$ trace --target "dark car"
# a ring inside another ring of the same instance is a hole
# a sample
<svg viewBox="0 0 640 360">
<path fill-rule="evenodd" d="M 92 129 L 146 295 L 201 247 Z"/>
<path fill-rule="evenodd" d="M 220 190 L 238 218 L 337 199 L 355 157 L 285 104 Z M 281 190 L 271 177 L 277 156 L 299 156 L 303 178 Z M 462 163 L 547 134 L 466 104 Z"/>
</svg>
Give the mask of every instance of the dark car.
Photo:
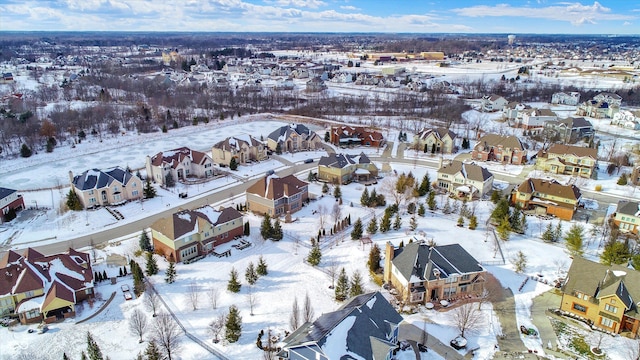
<svg viewBox="0 0 640 360">
<path fill-rule="evenodd" d="M 308 159 L 304 160 L 304 162 L 305 164 L 312 163 L 315 161 L 312 159 Z"/>
</svg>

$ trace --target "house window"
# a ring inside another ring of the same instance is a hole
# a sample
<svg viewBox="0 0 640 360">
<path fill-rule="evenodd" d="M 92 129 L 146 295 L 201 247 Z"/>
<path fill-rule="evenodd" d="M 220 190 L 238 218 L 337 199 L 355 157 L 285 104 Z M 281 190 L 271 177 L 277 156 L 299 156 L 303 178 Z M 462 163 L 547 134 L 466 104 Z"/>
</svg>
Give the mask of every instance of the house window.
<svg viewBox="0 0 640 360">
<path fill-rule="evenodd" d="M 89 289 L 85 289 L 85 294 L 90 295 L 88 294 L 92 294 L 92 288 L 87 288 Z"/>
<path fill-rule="evenodd" d="M 452 283 L 457 282 L 457 278 L 456 276 L 452 276 L 447 278 L 446 277 L 445 283 Z"/>
<path fill-rule="evenodd" d="M 464 275 L 461 277 L 461 280 L 465 281 L 470 279 L 470 275 L 468 274 Z"/>
<path fill-rule="evenodd" d="M 30 298 L 34 297 L 35 293 L 34 291 L 28 291 L 26 292 L 25 293 L 25 298 Z"/>
<path fill-rule="evenodd" d="M 89 192 L 89 195 L 93 195 L 94 194 L 94 190 L 89 190 L 88 194 Z"/>
<path fill-rule="evenodd" d="M 132 196 L 138 196 L 138 190 L 134 190 L 133 192 L 132 190 Z"/>
<path fill-rule="evenodd" d="M 132 188 L 133 186 L 134 188 L 138 186 L 137 185 L 134 181 L 132 184 Z"/>
<path fill-rule="evenodd" d="M 587 309 L 585 306 L 575 303 L 574 303 L 572 307 L 575 310 L 581 312 L 586 313 Z"/>
<path fill-rule="evenodd" d="M 601 318 L 600 324 L 607 327 L 612 328 L 614 327 L 615 323 L 613 320 L 606 318 Z"/>
<path fill-rule="evenodd" d="M 29 311 L 25 314 L 27 319 L 31 319 L 36 318 L 40 316 L 40 312 L 36 309 L 34 309 Z"/>
<path fill-rule="evenodd" d="M 615 314 L 617 311 L 617 307 L 613 306 L 609 304 L 605 304 L 605 310 L 607 311 Z"/>
<path fill-rule="evenodd" d="M 96 203 L 96 198 L 93 197 L 89 199 L 89 203 L 94 204 Z"/>
<path fill-rule="evenodd" d="M 118 186 L 114 186 L 113 191 L 115 192 L 119 191 Z"/>
<path fill-rule="evenodd" d="M 467 292 L 468 288 L 468 286 L 466 285 L 462 285 L 464 286 L 460 286 L 460 292 L 464 293 Z"/>
</svg>

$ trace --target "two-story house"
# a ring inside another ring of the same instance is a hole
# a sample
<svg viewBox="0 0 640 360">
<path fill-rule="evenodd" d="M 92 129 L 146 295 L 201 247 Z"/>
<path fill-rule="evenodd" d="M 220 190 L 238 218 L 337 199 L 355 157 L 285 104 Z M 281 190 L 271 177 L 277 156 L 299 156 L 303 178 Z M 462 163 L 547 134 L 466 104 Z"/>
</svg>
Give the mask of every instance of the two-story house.
<svg viewBox="0 0 640 360">
<path fill-rule="evenodd" d="M 483 161 L 494 161 L 502 163 L 520 165 L 526 163 L 527 155 L 525 148 L 523 144 L 518 137 L 509 135 L 487 134 L 479 139 L 472 152 L 472 160 Z"/>
<path fill-rule="evenodd" d="M 243 135 L 239 136 L 229 137 L 224 140 L 213 145 L 212 150 L 212 158 L 214 162 L 222 165 L 229 166 L 231 158 L 235 158 L 238 164 L 242 164 L 243 165 L 251 161 L 261 161 L 267 159 L 267 148 L 265 144 L 250 135 Z"/>
<path fill-rule="evenodd" d="M 143 193 L 143 187 L 142 180 L 127 170 L 120 167 L 115 167 L 103 171 L 96 169 L 88 170 L 79 175 L 75 176 L 69 170 L 69 177 L 72 189 L 75 193 L 84 208 L 91 208 L 99 206 L 114 205 L 120 204 L 130 201 L 142 199 Z"/>
<path fill-rule="evenodd" d="M 387 241 L 385 252 L 384 280 L 396 289 L 405 303 L 421 303 L 470 295 L 476 295 L 482 292 L 485 279 L 486 271 L 474 257 L 458 244 L 453 244 L 433 247 L 421 242 L 411 242 L 402 247 L 395 247 Z"/>
<path fill-rule="evenodd" d="M 504 107 L 504 106 L 508 104 L 508 100 L 501 96 L 493 94 L 494 95 L 485 95 L 482 99 L 481 107 L 483 112 L 490 112 L 501 111 Z"/>
<path fill-rule="evenodd" d="M 557 144 L 552 144 L 547 151 L 540 150 L 536 159 L 536 167 L 545 171 L 557 174 L 562 174 L 587 178 L 593 177 L 595 173 L 595 169 L 597 165 L 597 149 L 581 147 L 569 145 Z"/>
<path fill-rule="evenodd" d="M 163 255 L 171 261 L 182 262 L 211 253 L 216 246 L 226 243 L 243 234 L 244 223 L 241 215 L 235 208 L 223 208 L 216 210 L 208 205 L 194 210 L 182 210 L 169 217 L 158 220 L 151 225 L 152 238 L 155 252 Z"/>
<path fill-rule="evenodd" d="M 146 161 L 146 168 L 147 174 L 154 182 L 166 187 L 167 181 L 169 175 L 174 181 L 183 181 L 189 178 L 206 178 L 214 175 L 213 161 L 210 156 L 203 152 L 192 150 L 186 147 L 183 147 L 158 153 L 152 157 L 147 156 Z"/>
<path fill-rule="evenodd" d="M 487 194 L 492 190 L 494 177 L 492 173 L 485 168 L 475 164 L 468 164 L 454 160 L 441 165 L 437 172 L 437 186 L 458 197 L 470 200 L 476 198 L 480 198 Z"/>
<path fill-rule="evenodd" d="M 268 214 L 273 217 L 285 215 L 288 213 L 293 213 L 301 209 L 303 204 L 308 201 L 308 183 L 300 180 L 293 175 L 286 176 L 281 178 L 274 175 L 269 175 L 258 180 L 246 190 L 247 209 L 255 213 L 264 214 Z"/>
<path fill-rule="evenodd" d="M 25 208 L 24 200 L 22 195 L 18 194 L 17 190 L 1 187 L 0 188 L 0 224 L 5 222 L 5 216 L 12 211 L 16 212 L 21 210 Z"/>
<path fill-rule="evenodd" d="M 581 193 L 578 187 L 574 185 L 563 185 L 554 180 L 549 180 L 530 178 L 520 184 L 512 196 L 511 202 L 524 210 L 532 210 L 539 214 L 545 214 L 552 215 L 567 221 L 571 220 L 579 204 L 581 197 Z"/>
<path fill-rule="evenodd" d="M 532 108 L 528 105 L 517 102 L 510 102 L 502 108 L 503 118 L 507 120 L 512 120 L 521 119 L 522 115 L 522 111 Z"/>
<path fill-rule="evenodd" d="M 304 125 L 300 124 L 290 124 L 279 128 L 268 135 L 267 145 L 270 150 L 275 151 L 279 147 L 282 152 L 292 152 L 312 150 L 322 148 L 322 141 L 319 136 Z"/>
<path fill-rule="evenodd" d="M 578 105 L 580 98 L 580 93 L 578 92 L 571 92 L 567 93 L 563 92 L 553 93 L 551 103 L 554 104 L 571 105 L 575 106 Z"/>
<path fill-rule="evenodd" d="M 340 153 L 321 157 L 318 164 L 318 180 L 328 182 L 335 184 L 347 184 L 353 181 L 366 183 L 374 180 L 378 174 L 378 169 L 375 164 L 371 162 L 369 158 L 363 153 L 359 155 L 352 155 Z"/>
<path fill-rule="evenodd" d="M 93 296 L 93 274 L 89 254 L 70 249 L 66 252 L 47 256 L 31 248 L 27 248 L 22 255 L 10 249 L 0 256 L 0 315 L 16 314 L 22 324 L 37 323 L 43 321 L 49 323 L 59 319 L 75 316 L 75 305 Z"/>
<path fill-rule="evenodd" d="M 611 125 L 615 125 L 624 128 L 634 130 L 640 130 L 640 111 L 621 110 L 612 117 Z"/>
<path fill-rule="evenodd" d="M 346 125 L 340 125 L 330 127 L 330 142 L 335 145 L 342 146 L 361 145 L 375 147 L 379 147 L 384 145 L 385 141 L 382 133 L 371 128 L 359 127 L 353 127 Z"/>
<path fill-rule="evenodd" d="M 595 118 L 613 118 L 616 113 L 620 110 L 621 102 L 622 98 L 616 94 L 603 92 L 580 104 L 577 109 L 577 116 L 587 116 Z"/>
<path fill-rule="evenodd" d="M 624 200 L 620 200 L 618 203 L 616 212 L 614 215 L 613 220 L 616 225 L 621 231 L 625 232 L 629 232 L 637 235 L 640 231 L 640 202 L 634 201 Z"/>
<path fill-rule="evenodd" d="M 414 136 L 414 148 L 418 150 L 426 152 L 450 154 L 454 152 L 457 135 L 453 131 L 442 128 L 431 129 L 425 128 Z"/>
<path fill-rule="evenodd" d="M 403 319 L 379 291 L 357 296 L 350 299 L 336 311 L 325 313 L 313 322 L 307 322 L 294 331 L 283 340 L 284 344 L 278 355 L 278 359 L 289 360 L 311 360 L 358 359 L 385 360 L 393 358 L 393 354 L 398 345 L 399 325 Z"/>
<path fill-rule="evenodd" d="M 619 334 L 632 338 L 637 338 L 640 334 L 640 272 L 621 265 L 607 265 L 590 261 L 580 257 L 574 257 L 562 288 L 561 310 L 590 324 L 608 333 Z"/>
<path fill-rule="evenodd" d="M 525 129 L 542 128 L 546 122 L 551 121 L 557 120 L 557 116 L 555 112 L 554 112 L 549 109 L 538 109 L 532 108 L 530 109 L 526 109 L 521 111 L 518 117 L 520 119 L 517 123 L 518 127 Z"/>
<path fill-rule="evenodd" d="M 557 120 L 551 120 L 544 123 L 544 130 L 553 138 L 557 137 L 561 141 L 565 143 L 573 143 L 583 139 L 591 139 L 595 134 L 593 126 L 589 121 L 582 117 L 568 117 L 568 118 Z"/>
</svg>

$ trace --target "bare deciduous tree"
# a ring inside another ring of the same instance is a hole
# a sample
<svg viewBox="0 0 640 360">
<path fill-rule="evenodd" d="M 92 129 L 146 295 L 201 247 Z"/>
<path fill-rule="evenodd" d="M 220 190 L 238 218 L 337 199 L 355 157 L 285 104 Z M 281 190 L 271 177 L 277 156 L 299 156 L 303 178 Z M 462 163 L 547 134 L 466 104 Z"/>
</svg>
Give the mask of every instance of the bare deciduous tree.
<svg viewBox="0 0 640 360">
<path fill-rule="evenodd" d="M 199 289 L 198 285 L 194 282 L 191 282 L 188 287 L 187 290 L 187 295 L 188 301 L 194 311 L 197 310 L 199 297 Z"/>
<path fill-rule="evenodd" d="M 130 317 L 128 322 L 130 331 L 139 337 L 139 343 L 142 343 L 142 338 L 146 331 L 148 324 L 146 315 L 138 309 L 134 309 Z"/>
<path fill-rule="evenodd" d="M 328 274 L 331 279 L 331 287 L 329 288 L 333 289 L 336 278 L 338 276 L 339 270 L 339 266 L 337 262 L 333 259 L 328 262 L 328 265 L 326 269 Z"/>
<path fill-rule="evenodd" d="M 254 309 L 258 304 L 258 297 L 251 287 L 250 286 L 248 292 L 246 296 L 247 297 L 247 301 L 250 307 L 250 315 L 254 315 Z"/>
<path fill-rule="evenodd" d="M 486 281 L 483 284 L 483 288 L 480 296 L 480 300 L 478 306 L 479 310 L 483 304 L 488 303 L 492 303 L 501 300 L 503 296 L 503 291 L 502 286 L 497 278 L 495 278 L 492 274 L 488 273 L 484 276 Z"/>
<path fill-rule="evenodd" d="M 170 315 L 165 313 L 161 313 L 156 317 L 153 328 L 153 338 L 162 350 L 167 358 L 171 360 L 173 355 L 179 350 L 181 331 L 178 325 Z"/>
<path fill-rule="evenodd" d="M 225 324 L 225 321 L 226 315 L 222 312 L 216 316 L 208 325 L 208 329 L 213 338 L 213 342 L 215 343 L 219 342 L 219 336 Z"/>
<path fill-rule="evenodd" d="M 473 304 L 467 303 L 455 309 L 452 314 L 455 325 L 460 332 L 460 336 L 464 337 L 465 332 L 473 330 L 478 328 L 482 323 L 483 319 L 481 311 L 476 308 Z"/>
<path fill-rule="evenodd" d="M 158 310 L 160 306 L 160 302 L 158 297 L 156 293 L 149 287 L 147 287 L 147 289 L 144 294 L 144 301 L 143 299 L 144 304 L 147 309 L 148 310 L 152 312 L 152 316 L 155 317 L 157 316 L 157 310 Z"/>
<path fill-rule="evenodd" d="M 318 205 L 316 212 L 318 220 L 318 224 L 320 229 L 324 229 L 326 223 L 327 211 L 326 207 L 325 206 L 321 204 L 322 205 Z"/>
<path fill-rule="evenodd" d="M 213 287 L 211 287 L 208 291 L 207 293 L 210 305 L 211 305 L 212 309 L 217 309 L 217 306 L 219 298 L 219 292 L 217 288 Z"/>
<path fill-rule="evenodd" d="M 339 221 L 341 219 L 342 213 L 341 207 L 338 202 L 335 202 L 332 209 L 332 214 L 331 212 L 333 222 L 335 223 Z"/>
<path fill-rule="evenodd" d="M 303 309 L 303 321 L 306 322 L 310 322 L 313 320 L 314 316 L 314 312 L 313 308 L 311 304 L 311 300 L 308 293 L 306 293 Z"/>
<path fill-rule="evenodd" d="M 300 325 L 300 310 L 297 302 L 297 298 L 294 298 L 294 300 L 292 306 L 291 314 L 290 318 L 289 323 L 291 330 L 291 331 L 295 331 Z"/>
</svg>

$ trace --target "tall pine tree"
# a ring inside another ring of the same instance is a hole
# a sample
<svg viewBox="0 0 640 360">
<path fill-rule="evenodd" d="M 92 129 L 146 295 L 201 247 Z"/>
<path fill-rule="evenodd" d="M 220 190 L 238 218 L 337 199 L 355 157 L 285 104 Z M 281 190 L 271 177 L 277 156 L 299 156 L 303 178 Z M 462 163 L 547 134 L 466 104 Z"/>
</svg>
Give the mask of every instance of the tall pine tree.
<svg viewBox="0 0 640 360">
<path fill-rule="evenodd" d="M 253 262 L 250 262 L 245 271 L 245 278 L 248 284 L 253 285 L 257 281 L 258 277 Z"/>
<path fill-rule="evenodd" d="M 139 240 L 139 245 L 141 250 L 144 251 L 152 251 L 150 240 L 145 230 L 144 229 L 141 233 Z"/>
<path fill-rule="evenodd" d="M 238 293 L 239 292 L 241 288 L 241 284 L 238 280 L 238 274 L 236 269 L 232 267 L 231 271 L 230 272 L 230 278 L 227 285 L 227 290 L 234 293 Z"/>
<path fill-rule="evenodd" d="M 360 240 L 363 234 L 363 227 L 362 222 L 360 218 L 358 218 L 354 224 L 353 231 L 352 229 L 351 236 L 352 240 Z"/>
<path fill-rule="evenodd" d="M 158 266 L 156 260 L 153 256 L 153 252 L 147 252 L 146 255 L 146 272 L 147 276 L 151 276 L 157 274 L 158 272 Z"/>
<path fill-rule="evenodd" d="M 165 282 L 170 283 L 170 284 L 174 282 L 176 277 L 175 263 L 172 261 L 171 261 L 165 273 Z"/>
<path fill-rule="evenodd" d="M 351 280 L 349 288 L 349 296 L 352 297 L 360 295 L 364 292 L 362 285 L 362 278 L 359 271 L 356 270 L 353 274 Z"/>
<path fill-rule="evenodd" d="M 101 351 L 98 345 L 93 338 L 92 334 L 89 332 L 87 332 L 87 355 L 89 360 L 102 360 L 104 359 Z"/>
<path fill-rule="evenodd" d="M 235 305 L 231 305 L 225 321 L 225 339 L 230 343 L 234 343 L 238 341 L 241 335 L 242 329 L 242 319 L 239 313 L 238 309 Z"/>
<path fill-rule="evenodd" d="M 264 276 L 268 274 L 268 268 L 266 263 L 262 255 L 260 255 L 257 266 L 256 273 L 260 276 Z"/>
<path fill-rule="evenodd" d="M 308 254 L 307 261 L 311 266 L 316 266 L 320 263 L 322 255 L 321 251 L 317 243 L 312 246 L 312 248 Z"/>
<path fill-rule="evenodd" d="M 349 291 L 349 279 L 344 268 L 342 268 L 338 277 L 335 288 L 335 299 L 339 301 L 343 301 L 347 298 Z"/>
</svg>

